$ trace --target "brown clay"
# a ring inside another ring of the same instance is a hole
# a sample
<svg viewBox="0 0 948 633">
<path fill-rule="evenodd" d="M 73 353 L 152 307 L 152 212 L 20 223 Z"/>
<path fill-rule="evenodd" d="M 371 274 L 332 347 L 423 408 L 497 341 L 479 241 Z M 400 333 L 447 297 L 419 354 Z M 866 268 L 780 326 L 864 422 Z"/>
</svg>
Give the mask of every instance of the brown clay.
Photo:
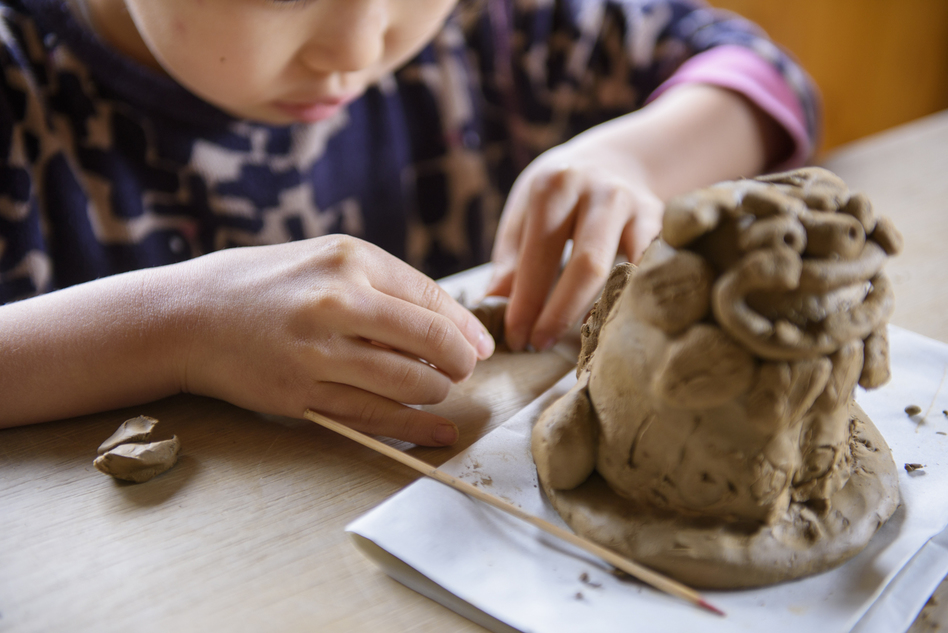
<svg viewBox="0 0 948 633">
<path fill-rule="evenodd" d="M 540 480 L 554 506 L 575 530 L 694 585 L 725 588 L 772 583 L 828 569 L 860 551 L 898 505 L 897 472 L 889 450 L 875 428 L 853 403 L 854 386 L 877 387 L 889 377 L 885 323 L 893 308 L 891 286 L 882 271 L 885 258 L 901 249 L 901 239 L 889 220 L 875 216 L 866 197 L 851 194 L 839 178 L 823 169 L 810 168 L 756 179 L 724 183 L 673 200 L 667 205 L 662 238 L 650 245 L 639 267 L 617 271 L 584 329 L 577 384 L 542 415 L 533 432 L 532 447 Z"/>
<path fill-rule="evenodd" d="M 168 440 L 146 443 L 122 444 L 99 456 L 94 462 L 94 466 L 100 471 L 117 479 L 139 483 L 143 483 L 168 470 L 176 463 L 180 446 L 180 442 L 176 436 Z"/>
<path fill-rule="evenodd" d="M 475 306 L 469 309 L 485 327 L 494 340 L 498 347 L 504 343 L 504 320 L 508 301 L 507 297 L 495 296 L 488 296 L 483 299 Z"/>
<path fill-rule="evenodd" d="M 116 431 L 99 446 L 97 454 L 101 455 L 113 448 L 124 443 L 145 441 L 150 437 L 153 430 L 158 423 L 157 419 L 146 416 L 140 416 L 124 421 Z"/>
<path fill-rule="evenodd" d="M 168 440 L 150 442 L 152 431 L 158 423 L 157 419 L 145 416 L 140 416 L 125 421 L 98 449 L 99 456 L 92 462 L 96 469 L 117 479 L 139 483 L 147 481 L 173 467 L 176 462 L 181 443 L 176 436 Z"/>
<path fill-rule="evenodd" d="M 577 376 L 583 371 L 591 360 L 594 351 L 598 344 L 599 333 L 613 305 L 633 274 L 635 267 L 630 263 L 623 263 L 614 267 L 602 291 L 600 298 L 594 306 L 581 328 L 581 349 L 578 361 Z"/>
</svg>

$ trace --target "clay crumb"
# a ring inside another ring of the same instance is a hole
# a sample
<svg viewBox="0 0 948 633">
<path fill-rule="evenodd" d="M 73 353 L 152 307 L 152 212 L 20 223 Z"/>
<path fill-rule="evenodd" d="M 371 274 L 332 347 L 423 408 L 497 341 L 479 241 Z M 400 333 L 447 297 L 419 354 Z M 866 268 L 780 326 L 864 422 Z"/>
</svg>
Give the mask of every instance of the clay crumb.
<svg viewBox="0 0 948 633">
<path fill-rule="evenodd" d="M 948 410 L 943 410 L 942 412 L 945 417 L 948 417 Z"/>
<path fill-rule="evenodd" d="M 907 406 L 906 406 L 904 410 L 909 416 L 913 416 L 917 415 L 921 412 L 921 408 L 916 405 L 912 404 Z"/>
<path fill-rule="evenodd" d="M 905 463 L 904 466 L 906 472 L 910 473 L 924 468 L 925 466 L 919 463 Z"/>
<path fill-rule="evenodd" d="M 147 481 L 173 467 L 176 462 L 180 448 L 180 440 L 175 436 L 168 440 L 149 442 L 152 432 L 159 420 L 145 416 L 140 416 L 125 421 L 98 449 L 99 456 L 93 462 L 94 468 L 117 479 L 139 483 Z"/>
<path fill-rule="evenodd" d="M 580 575 L 579 579 L 582 583 L 590 587 L 594 588 L 598 588 L 602 586 L 601 583 L 590 580 L 588 573 L 584 572 Z"/>
<path fill-rule="evenodd" d="M 583 600 L 584 598 L 582 592 L 576 592 L 575 596 L 573 597 L 577 600 Z"/>
</svg>

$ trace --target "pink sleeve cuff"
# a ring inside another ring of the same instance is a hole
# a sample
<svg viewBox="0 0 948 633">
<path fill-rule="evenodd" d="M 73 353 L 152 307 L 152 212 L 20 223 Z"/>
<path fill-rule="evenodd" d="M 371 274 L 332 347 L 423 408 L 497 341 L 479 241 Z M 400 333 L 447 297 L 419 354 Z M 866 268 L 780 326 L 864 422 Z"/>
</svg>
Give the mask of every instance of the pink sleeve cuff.
<svg viewBox="0 0 948 633">
<path fill-rule="evenodd" d="M 772 65 L 748 48 L 735 45 L 725 45 L 700 53 L 687 61 L 647 99 L 649 103 L 673 86 L 690 83 L 701 83 L 727 88 L 742 95 L 768 114 L 784 128 L 794 142 L 794 150 L 786 160 L 769 168 L 776 171 L 795 168 L 804 164 L 813 150 L 812 142 L 807 132 L 804 114 L 801 104 L 786 80 Z"/>
</svg>

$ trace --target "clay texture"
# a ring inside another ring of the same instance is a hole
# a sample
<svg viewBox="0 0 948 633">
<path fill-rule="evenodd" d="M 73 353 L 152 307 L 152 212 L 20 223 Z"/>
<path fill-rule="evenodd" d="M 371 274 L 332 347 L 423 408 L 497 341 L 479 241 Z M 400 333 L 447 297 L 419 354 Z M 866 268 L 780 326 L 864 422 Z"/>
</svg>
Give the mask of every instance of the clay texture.
<svg viewBox="0 0 948 633">
<path fill-rule="evenodd" d="M 147 481 L 173 467 L 176 462 L 180 448 L 180 442 L 175 435 L 172 439 L 153 442 L 149 441 L 153 430 L 158 423 L 157 419 L 146 416 L 140 416 L 125 421 L 98 449 L 99 456 L 93 462 L 94 468 L 117 479 L 139 483 Z"/>
<path fill-rule="evenodd" d="M 898 505 L 897 471 L 887 446 L 869 420 L 859 415 L 852 398 L 856 384 L 872 389 L 889 379 L 885 324 L 893 308 L 892 289 L 882 270 L 885 258 L 901 249 L 901 237 L 888 219 L 876 217 L 866 197 L 851 194 L 840 179 L 824 169 L 809 168 L 755 179 L 723 183 L 675 199 L 666 206 L 662 236 L 649 247 L 638 269 L 626 264 L 617 268 L 584 328 L 577 385 L 542 415 L 533 431 L 532 448 L 540 480 L 555 507 L 576 531 L 695 586 L 726 588 L 773 583 L 827 569 L 858 553 Z"/>
</svg>

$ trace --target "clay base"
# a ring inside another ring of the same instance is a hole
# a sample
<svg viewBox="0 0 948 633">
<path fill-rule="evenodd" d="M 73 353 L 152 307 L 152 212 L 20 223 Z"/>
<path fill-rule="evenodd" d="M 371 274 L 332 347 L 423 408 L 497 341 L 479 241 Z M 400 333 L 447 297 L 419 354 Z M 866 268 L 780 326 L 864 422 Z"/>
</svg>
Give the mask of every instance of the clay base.
<svg viewBox="0 0 948 633">
<path fill-rule="evenodd" d="M 747 531 L 731 525 L 644 514 L 629 507 L 629 502 L 614 493 L 597 473 L 573 490 L 553 490 L 540 481 L 554 507 L 575 532 L 694 587 L 726 589 L 767 585 L 821 572 L 837 566 L 860 552 L 899 505 L 898 473 L 889 448 L 876 428 L 858 405 L 852 405 L 856 423 L 853 443 L 854 467 L 849 483 L 831 498 L 831 510 L 827 513 L 794 502 L 785 517 L 774 525 Z"/>
</svg>

